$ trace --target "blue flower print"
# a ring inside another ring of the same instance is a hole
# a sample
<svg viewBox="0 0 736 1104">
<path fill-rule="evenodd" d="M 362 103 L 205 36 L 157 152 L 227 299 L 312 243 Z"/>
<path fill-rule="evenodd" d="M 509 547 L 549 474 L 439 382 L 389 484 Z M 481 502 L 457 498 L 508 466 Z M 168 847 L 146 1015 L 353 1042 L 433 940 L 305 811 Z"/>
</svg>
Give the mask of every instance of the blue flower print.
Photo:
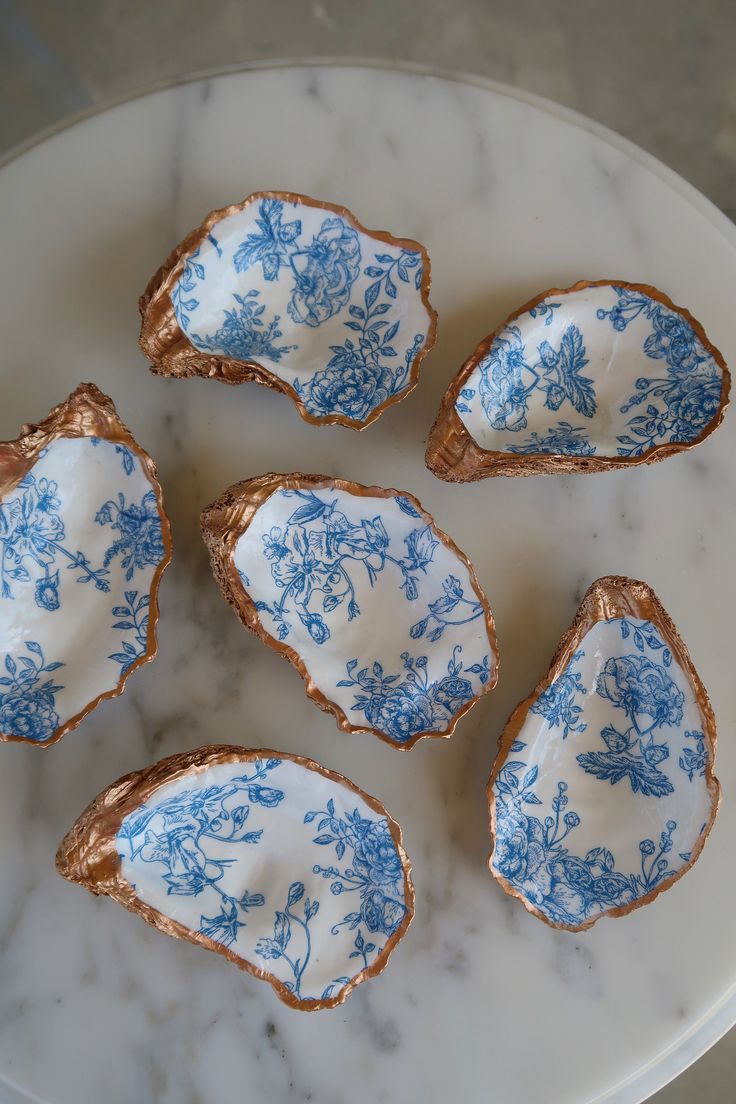
<svg viewBox="0 0 736 1104">
<path fill-rule="evenodd" d="M 705 771 L 708 759 L 708 753 L 703 732 L 697 729 L 696 731 L 685 731 L 684 738 L 694 741 L 694 746 L 684 748 L 678 760 L 678 765 L 687 775 L 690 782 L 697 776 L 701 778 L 705 776 Z"/>
<path fill-rule="evenodd" d="M 49 674 L 65 665 L 59 662 L 46 663 L 40 645 L 34 641 L 28 641 L 25 645 L 28 655 L 15 658 L 6 653 L 4 664 L 7 675 L 0 677 L 0 733 L 40 743 L 44 742 L 51 738 L 60 725 L 60 719 L 56 709 L 55 696 L 65 687 L 54 684 L 53 678 L 42 679 L 44 675 Z"/>
<path fill-rule="evenodd" d="M 480 365 L 479 393 L 484 411 L 492 429 L 518 431 L 527 427 L 528 404 L 531 394 L 536 390 L 544 394 L 544 406 L 556 412 L 566 400 L 582 416 L 591 419 L 597 408 L 593 381 L 581 373 L 588 363 L 581 332 L 573 323 L 564 332 L 557 350 L 545 339 L 538 347 L 538 360 L 535 365 L 528 361 L 519 326 L 509 326 L 494 340 L 488 353 Z"/>
<path fill-rule="evenodd" d="M 268 324 L 264 324 L 265 304 L 259 302 L 259 292 L 254 288 L 241 295 L 233 292 L 233 298 L 237 305 L 225 312 L 224 324 L 213 334 L 191 334 L 192 338 L 203 351 L 223 354 L 242 361 L 256 361 L 267 360 L 277 363 L 285 355 L 297 348 L 297 345 L 286 345 L 276 343 L 283 335 L 280 325 L 280 315 L 275 315 Z"/>
<path fill-rule="evenodd" d="M 411 626 L 410 633 L 412 639 L 420 639 L 426 634 L 429 641 L 434 643 L 440 639 L 448 627 L 467 624 L 482 616 L 483 610 L 482 604 L 476 598 L 467 598 L 460 580 L 455 575 L 448 575 L 443 582 L 443 594 L 428 604 L 428 616 Z M 411 536 L 407 544 L 411 543 Z"/>
<path fill-rule="evenodd" d="M 205 896 L 220 909 L 213 915 L 201 914 L 199 932 L 228 947 L 237 941 L 239 929 L 246 926 L 248 911 L 265 905 L 265 896 L 247 891 L 236 897 L 224 891 L 220 884 L 227 868 L 236 859 L 238 845 L 258 845 L 263 829 L 251 831 L 248 824 L 251 805 L 274 807 L 284 799 L 284 791 L 263 784 L 281 764 L 280 760 L 254 760 L 252 773 L 234 777 L 228 782 L 197 790 L 187 789 L 172 797 L 141 807 L 125 818 L 118 833 L 118 846 L 128 851 L 130 859 L 153 865 L 166 887 L 167 896 Z"/>
<path fill-rule="evenodd" d="M 310 246 L 292 254 L 291 262 L 296 276 L 296 282 L 288 308 L 290 316 L 295 321 L 315 328 L 342 309 L 348 302 L 352 285 L 359 273 L 361 257 L 360 243 L 356 231 L 339 218 L 327 218 Z"/>
<path fill-rule="evenodd" d="M 185 261 L 181 276 L 172 291 L 172 302 L 180 327 L 185 328 L 189 322 L 189 311 L 193 311 L 199 304 L 199 300 L 189 294 L 195 289 L 198 280 L 202 281 L 205 277 L 205 268 L 199 260 L 201 246 L 190 254 Z M 185 294 L 189 297 L 184 299 Z"/>
<path fill-rule="evenodd" d="M 108 658 L 120 664 L 120 677 L 126 675 L 136 660 L 146 652 L 148 636 L 149 618 L 150 594 L 146 593 L 141 594 L 137 591 L 125 591 L 125 598 L 127 605 L 113 607 L 112 614 L 117 620 L 112 624 L 113 629 L 126 633 L 132 633 L 132 637 L 123 640 L 120 651 L 109 655 Z"/>
<path fill-rule="evenodd" d="M 268 281 L 278 280 L 281 266 L 288 263 L 287 258 L 292 246 L 302 233 L 302 220 L 294 220 L 284 223 L 283 218 L 284 203 L 280 200 L 268 198 L 262 200 L 259 205 L 259 216 L 256 220 L 257 232 L 250 233 L 234 254 L 234 266 L 237 272 L 243 272 L 253 265 L 261 263 L 264 278 Z"/>
<path fill-rule="evenodd" d="M 603 846 L 592 847 L 583 855 L 572 854 L 570 840 L 582 822 L 580 815 L 569 808 L 568 784 L 562 779 L 557 784 L 557 791 L 551 802 L 551 812 L 542 819 L 534 810 L 544 804 L 535 791 L 539 769 L 518 759 L 510 759 L 501 768 L 494 784 L 496 826 L 492 868 L 553 923 L 576 927 L 610 909 L 625 906 L 650 893 L 675 874 L 667 857 L 673 846 L 672 836 L 678 825 L 669 819 L 658 843 L 648 838 L 639 843 L 640 868 L 632 874 L 617 870 L 614 854 Z M 518 753 L 527 745 L 517 740 L 510 751 Z"/>
<path fill-rule="evenodd" d="M 684 694 L 677 686 L 668 672 L 673 657 L 653 624 L 622 617 L 616 621 L 623 639 L 631 639 L 638 652 L 608 657 L 599 674 L 596 683 L 596 693 L 622 711 L 630 722 L 629 727 L 622 731 L 612 724 L 606 725 L 599 733 L 608 750 L 604 752 L 590 752 L 576 756 L 578 763 L 587 772 L 613 785 L 628 777 L 633 791 L 648 796 L 662 797 L 673 792 L 674 786 L 658 765 L 670 757 L 667 742 L 655 742 L 655 731 L 663 726 L 676 727 L 683 719 Z M 648 649 L 657 659 L 644 654 Z"/>
<path fill-rule="evenodd" d="M 265 280 L 278 281 L 281 267 L 289 267 L 294 284 L 287 311 L 294 322 L 316 327 L 342 309 L 349 300 L 351 287 L 360 271 L 361 252 L 359 239 L 355 230 L 339 217 L 327 217 L 311 243 L 301 243 L 302 223 L 298 219 L 284 223 L 284 203 L 275 199 L 264 199 L 259 203 L 258 231 L 249 234 L 233 256 L 236 272 L 244 272 L 253 264 L 260 263 Z"/>
<path fill-rule="evenodd" d="M 347 342 L 344 347 L 331 347 L 333 354 L 324 370 L 317 372 L 309 382 L 308 388 L 298 384 L 297 391 L 307 404 L 310 413 L 326 416 L 339 411 L 344 416 L 358 421 L 387 400 L 393 392 L 393 375 L 389 370 L 370 365 L 361 351 L 353 346 L 352 342 Z"/>
<path fill-rule="evenodd" d="M 528 440 L 522 443 L 508 446 L 507 451 L 517 454 L 535 454 L 591 456 L 596 454 L 596 446 L 591 443 L 587 436 L 586 428 L 582 426 L 576 427 L 565 421 L 561 421 L 554 427 L 550 427 L 545 435 L 532 432 Z"/>
<path fill-rule="evenodd" d="M 536 307 L 529 309 L 529 315 L 533 318 L 544 318 L 544 325 L 549 326 L 553 323 L 554 311 L 560 308 L 562 304 L 561 302 L 553 302 L 541 301 Z"/>
<path fill-rule="evenodd" d="M 311 959 L 312 946 L 309 924 L 319 910 L 319 901 L 305 897 L 305 888 L 303 882 L 297 881 L 290 885 L 283 911 L 276 911 L 272 938 L 268 937 L 261 938 L 256 945 L 256 954 L 266 960 L 283 959 L 289 966 L 293 979 L 285 982 L 285 987 L 296 996 L 301 996 L 302 979 Z M 301 932 L 303 945 L 301 953 L 295 958 L 288 950 L 295 929 Z M 301 917 L 293 909 L 304 900 Z"/>
<path fill-rule="evenodd" d="M 95 519 L 100 526 L 108 525 L 120 534 L 107 551 L 103 561 L 106 568 L 118 556 L 122 557 L 121 564 L 125 571 L 126 581 L 131 581 L 136 571 L 149 566 L 158 566 L 164 555 L 161 523 L 155 492 L 147 491 L 140 504 L 127 503 L 123 494 L 119 493 L 117 502 L 109 500 L 98 510 Z"/>
<path fill-rule="evenodd" d="M 527 386 L 524 381 L 524 372 L 529 370 L 525 358 L 525 350 L 518 327 L 509 327 L 504 334 L 496 339 L 482 365 L 479 392 L 484 411 L 492 428 L 497 429 L 519 430 L 527 426 L 528 395 L 535 385 Z"/>
<path fill-rule="evenodd" d="M 401 328 L 401 318 L 391 322 L 388 317 L 398 293 L 396 280 L 420 287 L 423 271 L 419 254 L 403 250 L 397 258 L 385 253 L 376 255 L 377 265 L 369 265 L 363 272 L 374 281 L 365 290 L 362 305 L 350 305 L 345 326 L 356 334 L 356 339 L 349 338 L 341 345 L 329 346 L 333 355 L 325 367 L 306 382 L 295 381 L 295 389 L 311 413 L 323 416 L 338 412 L 356 421 L 362 420 L 405 386 L 413 363 L 424 341 L 424 334 L 417 334 L 405 353 L 403 363 L 393 364 L 398 354 L 393 344 Z"/>
<path fill-rule="evenodd" d="M 37 579 L 35 586 L 35 601 L 38 606 L 52 612 L 60 608 L 59 590 L 60 578 L 60 572 L 58 570 L 52 574 L 48 574 Z"/>
<path fill-rule="evenodd" d="M 588 692 L 582 682 L 582 676 L 569 666 L 547 689 L 543 691 L 532 705 L 530 711 L 546 719 L 550 728 L 561 727 L 563 741 L 572 732 L 583 733 L 587 728 L 587 724 L 580 719 L 583 709 L 575 700 L 577 694 L 584 695 Z M 570 664 L 583 658 L 585 654 L 584 650 L 579 650 L 571 657 Z"/>
<path fill-rule="evenodd" d="M 310 823 L 318 817 L 316 843 L 326 847 L 334 846 L 337 859 L 342 860 L 348 852 L 348 865 L 341 870 L 334 866 L 315 865 L 314 872 L 330 882 L 331 893 L 336 896 L 353 893 L 358 895 L 359 905 L 331 928 L 332 934 L 337 935 L 344 926 L 353 932 L 362 922 L 372 934 L 390 937 L 398 929 L 406 913 L 403 884 L 403 870 L 400 857 L 387 823 L 384 819 L 372 820 L 360 814 L 359 810 L 337 815 L 334 800 L 330 798 L 324 810 L 309 811 L 305 816 L 305 823 Z"/>
<path fill-rule="evenodd" d="M 387 675 L 378 661 L 358 671 L 358 659 L 352 659 L 346 664 L 347 677 L 337 683 L 339 687 L 356 686 L 359 690 L 352 707 L 363 712 L 370 726 L 387 735 L 398 744 L 403 744 L 419 734 L 446 730 L 453 718 L 474 696 L 472 683 L 462 675 L 463 665 L 460 659 L 462 646 L 456 645 L 448 664 L 447 675 L 433 683 L 427 675 L 428 659 L 424 655 L 415 659 L 407 652 L 402 653 L 403 673 Z M 484 664 L 476 664 L 467 669 L 467 673 L 479 674 L 482 685 L 487 682 L 489 675 L 487 656 Z"/>
<path fill-rule="evenodd" d="M 73 552 L 67 547 L 64 523 L 59 513 L 62 503 L 57 482 L 46 478 L 37 478 L 31 471 L 22 479 L 13 495 L 0 506 L 0 599 L 15 599 L 18 585 L 33 583 L 36 606 L 50 612 L 60 609 L 60 570 L 51 570 L 61 558 L 68 568 L 77 572 L 76 581 L 82 583 L 92 582 L 99 591 L 106 592 L 110 590 L 108 567 L 94 568 L 88 558 L 80 551 Z"/>
<path fill-rule="evenodd" d="M 329 500 L 311 491 L 285 491 L 285 495 L 302 500 L 283 526 L 274 526 L 262 538 L 264 555 L 270 565 L 272 580 L 281 593 L 274 603 L 259 602 L 256 608 L 270 614 L 276 626 L 279 640 L 286 639 L 293 628 L 295 614 L 315 643 L 321 645 L 330 639 L 329 615 L 345 605 L 349 621 L 360 616 L 353 573 L 358 567 L 365 571 L 371 584 L 390 565 L 399 573 L 399 588 L 410 602 L 418 598 L 420 576 L 425 573 L 439 544 L 428 525 L 418 527 L 405 538 L 405 555 L 398 556 L 391 551 L 391 540 L 380 516 L 361 518 L 359 523 L 353 523 L 337 505 L 337 499 Z M 480 603 L 466 598 L 458 581 L 451 576 L 453 594 L 440 609 L 429 614 L 436 629 L 441 630 L 448 624 L 461 624 L 483 613 Z M 450 618 L 451 611 L 462 603 L 464 617 L 460 620 Z"/>
<path fill-rule="evenodd" d="M 635 393 L 619 408 L 623 414 L 646 403 L 645 412 L 627 421 L 627 433 L 618 437 L 618 454 L 624 456 L 639 456 L 663 440 L 686 442 L 695 440 L 716 415 L 721 401 L 722 378 L 720 368 L 699 340 L 693 328 L 685 318 L 644 293 L 629 288 L 615 287 L 617 301 L 611 310 L 598 309 L 598 319 L 609 319 L 614 329 L 620 332 L 641 315 L 651 323 L 651 332 L 645 339 L 643 348 L 647 357 L 666 362 L 666 376 L 654 378 L 644 376 L 637 379 Z"/>
</svg>

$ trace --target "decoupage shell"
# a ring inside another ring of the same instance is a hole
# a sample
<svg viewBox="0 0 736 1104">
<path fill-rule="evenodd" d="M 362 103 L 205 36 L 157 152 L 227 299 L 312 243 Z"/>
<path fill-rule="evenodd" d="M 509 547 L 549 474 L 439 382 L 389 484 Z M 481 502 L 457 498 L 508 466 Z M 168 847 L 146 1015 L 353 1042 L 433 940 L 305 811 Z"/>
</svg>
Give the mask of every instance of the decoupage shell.
<svg viewBox="0 0 736 1104">
<path fill-rule="evenodd" d="M 129 674 L 156 655 L 157 587 L 171 556 L 171 535 L 154 463 L 118 418 L 112 401 L 92 384 L 82 384 L 39 425 L 24 425 L 17 441 L 0 443 L 0 740 L 48 747 L 76 726 L 101 700 L 121 694 Z"/>
<path fill-rule="evenodd" d="M 107 895 L 164 933 L 214 951 L 256 977 L 268 981 L 286 1004 L 304 1011 L 329 1008 L 342 1003 L 357 985 L 381 972 L 413 918 L 414 898 L 410 866 L 399 827 L 379 802 L 341 776 L 308 759 L 276 751 L 212 745 L 174 756 L 118 780 L 101 793 L 80 817 L 58 848 L 56 863 L 60 875 L 98 895 Z"/>
<path fill-rule="evenodd" d="M 488 867 L 506 892 L 520 899 L 528 910 L 552 926 L 576 931 L 588 928 L 602 916 L 621 916 L 650 902 L 679 879 L 698 859 L 717 813 L 721 790 L 714 774 L 716 725 L 709 699 L 676 628 L 648 584 L 615 576 L 599 579 L 588 589 L 574 622 L 562 640 L 546 676 L 514 712 L 505 726 L 487 789 L 493 845 Z"/>
<path fill-rule="evenodd" d="M 413 496 L 393 489 L 369 487 L 328 476 L 272 473 L 234 485 L 202 512 L 202 528 L 220 590 L 243 624 L 295 666 L 305 681 L 308 696 L 335 715 L 339 727 L 346 732 L 370 731 L 397 749 L 408 750 L 424 737 L 450 736 L 458 720 L 496 683 L 498 663 L 496 639 L 490 608 L 470 563 Z"/>
<path fill-rule="evenodd" d="M 524 305 L 478 346 L 446 391 L 428 441 L 426 464 L 437 477 L 454 482 L 467 482 L 493 476 L 583 473 L 656 462 L 701 443 L 720 425 L 728 402 L 731 378 L 721 354 L 708 339 L 700 323 L 653 286 L 616 281 L 582 281 L 567 289 L 551 289 Z"/>
<path fill-rule="evenodd" d="M 139 303 L 142 319 L 140 346 L 156 374 L 178 378 L 197 375 L 232 384 L 254 381 L 288 394 L 308 422 L 363 428 L 416 387 L 420 363 L 435 341 L 436 313 L 429 304 L 430 264 L 426 250 L 417 242 L 366 229 L 347 209 L 289 192 L 257 192 L 237 204 L 212 212 L 198 229 L 188 235 L 153 277 Z"/>
</svg>

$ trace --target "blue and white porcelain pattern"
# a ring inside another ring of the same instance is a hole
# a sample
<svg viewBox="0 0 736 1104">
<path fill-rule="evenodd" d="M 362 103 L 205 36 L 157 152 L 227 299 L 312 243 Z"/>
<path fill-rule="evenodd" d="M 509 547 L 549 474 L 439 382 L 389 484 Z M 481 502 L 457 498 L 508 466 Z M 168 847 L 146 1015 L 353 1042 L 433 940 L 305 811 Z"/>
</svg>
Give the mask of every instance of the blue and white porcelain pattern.
<svg viewBox="0 0 736 1104">
<path fill-rule="evenodd" d="M 329 1007 L 341 1002 L 356 983 L 382 970 L 389 954 L 408 926 L 413 910 L 413 891 L 398 828 L 379 805 L 346 781 L 311 762 L 268 751 L 252 753 L 230 748 L 231 755 L 162 785 L 122 821 L 115 840 L 122 876 L 132 887 L 138 899 L 197 935 L 207 937 L 240 963 L 270 981 L 284 1000 L 298 1008 Z"/>
<path fill-rule="evenodd" d="M 309 693 L 325 699 L 346 731 L 372 731 L 397 748 L 409 749 L 423 736 L 450 735 L 457 720 L 479 696 L 495 684 L 497 664 L 495 642 L 486 600 L 464 559 L 410 496 L 352 484 L 314 483 L 308 478 L 300 485 L 274 490 L 257 510 L 234 546 L 233 561 L 241 584 L 271 642 L 294 650 L 305 668 Z"/>
<path fill-rule="evenodd" d="M 461 387 L 454 409 L 473 440 L 485 450 L 521 456 L 546 455 L 642 459 L 664 444 L 692 445 L 716 422 L 725 396 L 723 368 L 687 316 L 654 297 L 638 285 L 601 284 L 578 286 L 566 292 L 555 291 L 510 321 L 495 337 Z"/>
<path fill-rule="evenodd" d="M 385 405 L 402 397 L 415 385 L 417 363 L 434 337 L 434 313 L 428 304 L 429 260 L 419 244 L 366 231 L 347 211 L 305 197 L 282 193 L 257 193 L 213 222 L 195 249 L 184 256 L 170 294 L 178 325 L 194 349 L 208 355 L 259 365 L 285 383 L 306 417 L 317 422 L 339 422 L 359 428 L 373 420 Z"/>
<path fill-rule="evenodd" d="M 27 473 L 0 504 L 0 736 L 42 745 L 50 742 L 99 697 L 116 689 L 133 664 L 149 651 L 149 606 L 153 580 L 165 558 L 161 521 L 156 494 L 138 456 L 128 446 L 96 437 L 61 437 L 52 441 Z"/>
<path fill-rule="evenodd" d="M 626 615 L 596 622 L 584 635 L 562 670 L 530 705 L 494 777 L 490 794 L 494 815 L 494 849 L 490 860 L 492 872 L 535 913 L 554 925 L 575 929 L 586 927 L 605 913 L 629 909 L 635 902 L 656 892 L 687 866 L 714 814 L 712 784 L 705 779 L 708 748 L 703 716 L 691 678 L 673 654 L 658 626 L 647 620 Z"/>
</svg>

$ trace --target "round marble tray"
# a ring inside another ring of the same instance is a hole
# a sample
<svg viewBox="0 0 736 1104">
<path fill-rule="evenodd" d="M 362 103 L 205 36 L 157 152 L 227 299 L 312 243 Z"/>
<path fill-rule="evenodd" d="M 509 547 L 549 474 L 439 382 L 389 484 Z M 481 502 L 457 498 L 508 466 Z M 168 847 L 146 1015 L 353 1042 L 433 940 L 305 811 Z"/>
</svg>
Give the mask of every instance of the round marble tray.
<svg viewBox="0 0 736 1104">
<path fill-rule="evenodd" d="M 81 380 L 93 380 L 112 396 L 139 441 L 157 460 L 174 531 L 175 561 L 161 586 L 160 658 L 132 678 L 123 699 L 106 702 L 76 731 L 47 753 L 11 744 L 0 749 L 0 1099 L 65 1104 L 181 1104 L 206 1099 L 315 1099 L 323 1104 L 462 1100 L 520 1104 L 641 1101 L 712 1043 L 736 1018 L 732 851 L 736 833 L 733 652 L 735 416 L 697 451 L 643 470 L 573 478 L 498 479 L 464 487 L 442 484 L 423 468 L 424 442 L 446 384 L 479 338 L 543 288 L 604 276 L 654 283 L 695 313 L 728 360 L 735 361 L 736 231 L 703 198 L 644 153 L 563 110 L 500 87 L 395 71 L 339 67 L 264 69 L 206 79 L 156 93 L 85 120 L 24 153 L 0 171 L 4 237 L 0 437 L 15 437 L 21 421 L 40 419 Z M 279 1004 L 272 992 L 216 957 L 164 938 L 121 909 L 64 883 L 52 870 L 56 845 L 82 808 L 112 779 L 162 756 L 213 741 L 272 746 L 314 757 L 380 798 L 402 825 L 416 874 L 417 920 L 386 972 L 333 1011 L 305 1015 Z M 696 869 L 652 906 L 579 935 L 550 930 L 505 895 L 488 874 L 484 787 L 502 723 L 542 673 L 588 582 L 607 572 L 647 578 L 675 618 L 713 700 L 721 735 L 718 769 L 726 794 L 720 818 Z M 412 490 L 472 559 L 495 612 L 501 651 L 501 682 L 458 727 L 455 736 L 400 755 L 368 734 L 347 736 L 306 700 L 297 674 L 239 625 L 218 594 L 198 531 L 198 510 L 230 483 L 264 470 L 321 471 Z M 209 211 L 263 188 L 298 190 L 346 205 L 367 223 L 425 241 L 432 257 L 439 336 L 416 391 L 363 433 L 303 424 L 288 400 L 261 387 L 154 379 L 137 350 L 137 295 L 173 245 Z"/>
</svg>

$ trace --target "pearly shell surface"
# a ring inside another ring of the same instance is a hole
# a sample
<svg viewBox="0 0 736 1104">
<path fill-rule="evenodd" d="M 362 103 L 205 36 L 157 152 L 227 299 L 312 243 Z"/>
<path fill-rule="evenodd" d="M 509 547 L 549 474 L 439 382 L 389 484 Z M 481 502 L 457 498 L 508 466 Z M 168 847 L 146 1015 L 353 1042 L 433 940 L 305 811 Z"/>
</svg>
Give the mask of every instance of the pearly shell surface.
<svg viewBox="0 0 736 1104">
<path fill-rule="evenodd" d="M 547 472 L 588 471 L 653 461 L 699 443 L 719 425 L 728 399 L 730 376 L 720 353 L 709 342 L 699 323 L 660 292 L 646 285 L 582 282 L 570 289 L 550 291 L 525 306 L 480 345 L 449 389 L 431 435 L 427 453 L 428 466 L 441 478 L 465 480 L 496 474 L 539 474 Z"/>
<path fill-rule="evenodd" d="M 595 583 L 584 600 L 577 624 L 564 640 L 549 675 L 517 709 L 505 729 L 489 787 L 494 845 L 489 864 L 494 876 L 531 911 L 550 924 L 575 930 L 588 927 L 603 915 L 620 915 L 651 900 L 671 885 L 697 860 L 718 808 L 719 786 L 714 776 L 715 724 L 708 699 L 675 628 L 645 584 L 610 578 Z"/>
<path fill-rule="evenodd" d="M 400 829 L 379 803 L 345 779 L 309 760 L 272 751 L 215 746 L 176 756 L 119 781 L 98 797 L 69 833 L 60 847 L 56 862 L 61 874 L 95 892 L 109 895 L 164 932 L 215 950 L 256 976 L 270 982 L 280 997 L 295 1008 L 309 1010 L 339 1005 L 358 983 L 380 972 L 412 920 L 414 901 L 409 862 L 403 849 Z"/>
<path fill-rule="evenodd" d="M 153 466 L 115 417 L 112 405 L 96 388 L 82 387 L 43 424 L 68 417 L 69 425 L 46 431 L 39 426 L 34 461 L 25 462 L 16 442 L 5 446 L 16 474 L 0 501 L 0 739 L 48 746 L 76 724 L 103 697 L 119 692 L 130 672 L 155 654 L 156 588 L 169 558 L 170 540 Z M 97 418 L 91 435 L 79 436 L 76 419 Z M 29 426 L 20 444 L 34 437 L 35 429 Z M 105 423 L 111 428 L 112 440 L 96 434 L 105 432 Z"/>
<path fill-rule="evenodd" d="M 373 421 L 385 407 L 400 400 L 416 385 L 420 361 L 434 342 L 436 316 L 428 301 L 430 274 L 428 254 L 417 242 L 365 229 L 348 210 L 292 193 L 264 192 L 210 215 L 200 230 L 190 235 L 149 286 L 141 305 L 143 320 L 141 346 L 160 374 L 180 376 L 195 373 L 238 383 L 250 378 L 284 391 L 294 399 L 305 419 L 320 424 L 338 423 L 359 429 Z"/>
<path fill-rule="evenodd" d="M 308 693 L 337 716 L 339 726 L 348 731 L 371 731 L 395 747 L 408 749 L 424 736 L 450 735 L 458 719 L 497 681 L 496 641 L 488 603 L 467 560 L 411 496 L 382 488 L 370 488 L 320 476 L 267 476 L 235 486 L 203 514 L 203 527 L 221 585 L 244 622 L 295 664 L 307 682 Z"/>
</svg>

